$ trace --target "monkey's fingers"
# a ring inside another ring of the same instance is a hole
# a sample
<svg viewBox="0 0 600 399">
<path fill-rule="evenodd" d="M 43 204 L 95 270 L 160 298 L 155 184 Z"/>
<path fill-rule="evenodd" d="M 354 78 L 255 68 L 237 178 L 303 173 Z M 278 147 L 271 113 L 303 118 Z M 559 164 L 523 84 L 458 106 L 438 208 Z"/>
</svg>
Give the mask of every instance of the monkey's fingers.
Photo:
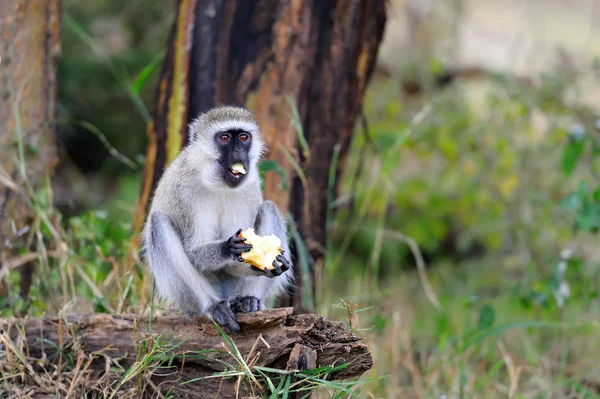
<svg viewBox="0 0 600 399">
<path fill-rule="evenodd" d="M 246 241 L 246 238 L 242 237 L 232 237 L 230 240 L 230 242 L 235 243 L 241 243 Z"/>
<path fill-rule="evenodd" d="M 278 255 L 275 259 L 281 263 L 281 268 L 284 272 L 288 270 L 290 267 L 291 266 L 289 262 L 286 258 L 281 255 Z"/>
<path fill-rule="evenodd" d="M 282 274 L 284 271 L 281 266 L 280 266 L 276 260 L 274 260 L 272 264 L 275 269 L 271 270 L 271 271 L 274 276 L 278 276 Z"/>
<path fill-rule="evenodd" d="M 229 249 L 232 254 L 236 255 L 240 255 L 245 252 L 249 252 L 253 247 L 249 244 L 232 244 L 234 245 L 230 245 Z"/>
<path fill-rule="evenodd" d="M 230 332 L 235 333 L 240 331 L 240 327 L 238 323 L 235 315 L 228 302 L 229 301 L 221 301 L 210 308 L 209 313 L 213 320 L 222 327 L 224 327 Z"/>
<path fill-rule="evenodd" d="M 266 268 L 264 268 L 263 271 L 266 276 L 270 278 L 271 278 L 275 277 L 272 271 Z"/>
<path fill-rule="evenodd" d="M 250 264 L 251 268 L 252 268 L 257 271 L 265 274 L 267 277 L 271 278 L 275 277 L 274 276 L 271 270 L 267 269 L 266 267 L 263 269 L 261 269 L 253 264 Z"/>
</svg>

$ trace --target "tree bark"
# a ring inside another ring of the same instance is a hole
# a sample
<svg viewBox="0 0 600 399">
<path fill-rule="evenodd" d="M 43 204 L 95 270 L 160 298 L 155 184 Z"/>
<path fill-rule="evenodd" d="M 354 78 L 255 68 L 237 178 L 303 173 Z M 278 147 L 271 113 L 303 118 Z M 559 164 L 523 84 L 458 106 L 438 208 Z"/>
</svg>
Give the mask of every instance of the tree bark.
<svg viewBox="0 0 600 399">
<path fill-rule="evenodd" d="M 6 241 L 10 247 L 20 245 L 18 232 L 29 224 L 33 216 L 31 209 L 23 199 L 23 195 L 31 195 L 30 190 L 38 190 L 50 178 L 57 159 L 55 135 L 55 122 L 57 110 L 57 61 L 60 51 L 60 0 L 0 0 L 0 155 L 0 233 L 0 272 Z M 22 267 L 21 294 L 25 297 L 29 290 L 33 269 L 33 263 Z"/>
<path fill-rule="evenodd" d="M 49 375 L 54 375 L 52 385 L 72 387 L 72 397 L 84 397 L 84 389 L 90 393 L 115 383 L 133 363 L 145 366 L 143 378 L 132 378 L 133 384 L 125 384 L 118 388 L 119 395 L 129 392 L 132 397 L 156 397 L 156 391 L 195 398 L 234 398 L 238 389 L 241 398 L 251 392 L 250 384 L 256 389 L 258 385 L 249 383 L 247 377 L 237 389 L 235 379 L 210 378 L 183 385 L 181 384 L 196 378 L 208 376 L 227 369 L 228 364 L 239 370 L 240 366 L 226 349 L 232 351 L 213 324 L 206 319 L 189 320 L 183 317 L 169 315 L 153 317 L 152 321 L 132 315 L 91 314 L 87 315 L 73 315 L 61 318 L 55 316 L 30 319 L 0 320 L 1 339 L 7 356 L 0 356 L 0 363 L 14 361 L 26 356 L 31 364 L 43 367 Z M 372 355 L 358 337 L 341 323 L 329 322 L 314 314 L 292 315 L 291 307 L 238 315 L 242 332 L 229 335 L 250 368 L 262 366 L 284 370 L 305 370 L 317 367 L 336 366 L 351 362 L 348 366 L 329 375 L 328 379 L 343 379 L 360 376 L 372 366 Z M 43 379 L 36 378 L 33 369 L 27 369 L 24 378 L 7 379 L 3 387 L 43 393 Z M 171 362 L 169 368 L 158 369 L 163 364 L 155 359 Z M 120 373 L 110 371 L 108 367 L 122 367 Z M 278 374 L 270 374 L 277 385 Z M 268 390 L 268 385 L 259 379 L 260 384 Z M 254 368 L 252 374 L 259 375 Z"/>
<path fill-rule="evenodd" d="M 136 231 L 140 231 L 154 189 L 164 169 L 187 142 L 186 125 L 200 113 L 218 105 L 229 104 L 243 105 L 255 112 L 269 150 L 268 158 L 277 162 L 285 173 L 284 185 L 279 174 L 267 173 L 265 177 L 265 197 L 274 201 L 284 213 L 290 214 L 310 254 L 307 262 L 295 261 L 296 290 L 291 298 L 281 303 L 309 310 L 314 309 L 315 275 L 314 263 L 318 264 L 326 244 L 329 178 L 334 152 L 339 149 L 339 167 L 334 175 L 334 190 L 350 141 L 367 83 L 373 71 L 386 19 L 385 0 L 259 0 L 255 1 L 237 0 L 179 0 L 179 12 L 173 30 L 157 96 L 153 125 L 149 129 L 149 145 L 143 189 L 136 221 Z M 292 113 L 288 99 L 296 104 L 308 148 L 303 147 L 291 117 Z M 191 46 L 185 48 L 175 43 L 176 37 Z M 297 241 L 294 259 L 301 259 Z M 171 143 L 166 150 L 157 143 Z"/>
</svg>

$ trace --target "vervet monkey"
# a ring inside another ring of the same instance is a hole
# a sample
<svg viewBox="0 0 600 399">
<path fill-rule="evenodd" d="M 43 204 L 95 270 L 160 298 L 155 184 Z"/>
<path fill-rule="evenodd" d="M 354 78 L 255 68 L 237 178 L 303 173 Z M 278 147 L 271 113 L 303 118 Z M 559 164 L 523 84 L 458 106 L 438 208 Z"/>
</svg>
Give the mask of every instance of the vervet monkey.
<svg viewBox="0 0 600 399">
<path fill-rule="evenodd" d="M 253 113 L 243 108 L 226 106 L 213 109 L 199 116 L 188 125 L 189 142 L 172 163 L 167 167 L 156 188 L 142 235 L 142 253 L 152 271 L 159 296 L 178 307 L 190 318 L 199 313 L 208 315 L 232 333 L 240 330 L 235 313 L 259 311 L 264 308 L 266 299 L 281 293 L 288 288 L 292 280 L 291 262 L 287 236 L 287 224 L 273 201 L 263 200 L 257 163 L 266 149 Z M 281 241 L 282 252 L 273 263 L 275 270 L 262 270 L 243 262 L 241 254 L 253 248 L 237 235 L 246 228 L 254 228 L 257 235 L 276 235 Z M 242 171 L 231 166 L 239 163 L 243 165 Z"/>
</svg>

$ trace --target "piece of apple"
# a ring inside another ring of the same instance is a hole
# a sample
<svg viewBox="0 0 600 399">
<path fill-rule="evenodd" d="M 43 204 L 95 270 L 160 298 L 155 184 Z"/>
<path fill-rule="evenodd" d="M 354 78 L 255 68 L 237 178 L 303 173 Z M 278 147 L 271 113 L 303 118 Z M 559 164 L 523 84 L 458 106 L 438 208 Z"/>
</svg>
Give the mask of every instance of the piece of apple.
<svg viewBox="0 0 600 399">
<path fill-rule="evenodd" d="M 276 235 L 260 236 L 256 234 L 253 228 L 248 228 L 240 233 L 239 236 L 245 238 L 245 243 L 253 245 L 253 248 L 248 252 L 244 252 L 241 256 L 244 262 L 251 264 L 261 270 L 267 269 L 272 271 L 274 268 L 273 263 L 276 259 L 276 257 L 282 253 L 282 248 L 280 239 Z"/>
<path fill-rule="evenodd" d="M 246 169 L 245 169 L 243 164 L 239 162 L 234 164 L 231 167 L 232 172 L 236 173 L 245 174 L 246 174 Z"/>
</svg>

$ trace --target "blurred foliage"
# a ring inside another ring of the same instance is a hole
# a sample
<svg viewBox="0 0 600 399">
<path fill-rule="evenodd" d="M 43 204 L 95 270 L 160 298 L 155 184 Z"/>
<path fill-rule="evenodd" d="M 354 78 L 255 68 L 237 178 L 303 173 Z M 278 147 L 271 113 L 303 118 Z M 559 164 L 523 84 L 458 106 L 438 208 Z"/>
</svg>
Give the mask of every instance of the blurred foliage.
<svg viewBox="0 0 600 399">
<path fill-rule="evenodd" d="M 63 2 L 63 50 L 59 67 L 59 86 L 60 118 L 66 121 L 86 121 L 99 129 L 114 147 L 131 159 L 139 158 L 144 152 L 146 141 L 146 124 L 154 99 L 154 90 L 158 76 L 158 66 L 164 50 L 174 11 L 175 1 L 152 0 L 148 1 L 136 0 L 124 2 L 67 0 Z M 93 171 L 103 167 L 106 174 L 122 172 L 122 167 L 118 161 L 111 157 L 96 137 L 80 126 L 66 124 L 59 127 L 60 138 L 71 158 L 83 171 Z"/>
<path fill-rule="evenodd" d="M 373 169 L 384 177 L 375 197 L 368 203 L 368 217 L 361 222 L 374 229 L 379 211 L 388 192 L 390 200 L 385 213 L 385 229 L 400 231 L 416 240 L 426 254 L 437 259 L 446 255 L 463 260 L 474 254 L 507 253 L 526 247 L 531 260 L 543 264 L 557 254 L 547 250 L 567 240 L 571 233 L 568 214 L 556 204 L 582 181 L 594 181 L 594 177 L 585 163 L 576 168 L 575 161 L 583 151 L 583 143 L 573 142 L 573 129 L 580 125 L 579 114 L 590 114 L 590 110 L 578 110 L 564 103 L 565 89 L 568 85 L 557 76 L 544 75 L 535 83 L 526 85 L 508 76 L 497 76 L 487 83 L 459 82 L 431 98 L 432 111 L 407 139 L 400 150 L 391 154 L 392 144 L 407 126 L 411 108 L 422 105 L 403 101 L 399 87 L 385 82 L 374 82 L 365 102 L 370 141 L 358 132 L 350 156 L 343 186 L 347 195 L 355 197 L 354 208 L 342 210 L 340 220 L 356 223 L 352 218 L 367 198 L 369 184 L 373 179 Z M 375 237 L 368 228 L 362 228 L 352 242 L 351 254 L 360 259 L 368 258 Z M 568 196 L 566 204 L 579 208 L 587 215 L 586 223 L 594 223 L 593 193 L 585 194 L 579 189 L 578 197 Z M 383 243 L 381 264 L 399 265 L 408 253 L 407 249 L 399 250 L 395 242 Z M 363 170 L 358 182 L 354 182 L 354 172 L 360 163 Z M 381 161 L 391 157 L 395 158 L 394 162 Z"/>
</svg>

